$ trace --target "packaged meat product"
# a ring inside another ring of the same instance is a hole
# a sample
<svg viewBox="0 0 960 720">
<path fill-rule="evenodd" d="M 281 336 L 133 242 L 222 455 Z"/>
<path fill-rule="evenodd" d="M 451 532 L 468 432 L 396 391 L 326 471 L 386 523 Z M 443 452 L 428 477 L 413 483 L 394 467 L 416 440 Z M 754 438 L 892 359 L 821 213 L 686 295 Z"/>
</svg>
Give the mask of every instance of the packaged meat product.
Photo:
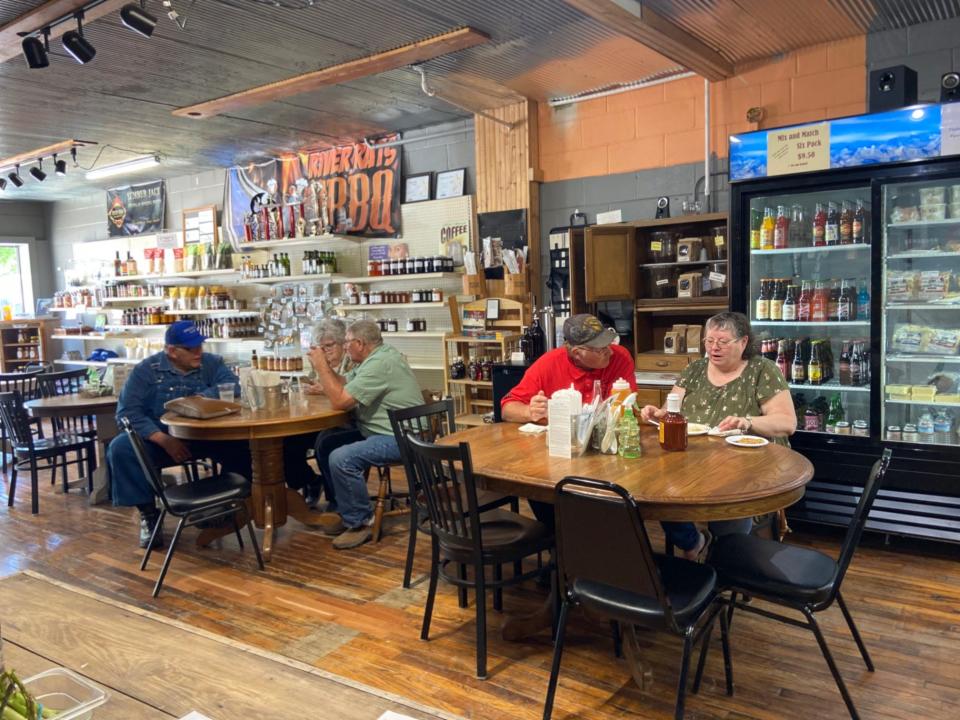
<svg viewBox="0 0 960 720">
<path fill-rule="evenodd" d="M 890 271 L 887 276 L 887 299 L 891 302 L 905 302 L 916 299 L 916 290 L 918 283 L 918 273 L 909 271 Z"/>
<path fill-rule="evenodd" d="M 924 271 L 919 273 L 918 294 L 918 298 L 922 300 L 930 300 L 941 299 L 947 296 L 951 286 L 952 276 L 952 271 L 946 270 L 942 271 L 938 270 Z"/>
<path fill-rule="evenodd" d="M 935 354 L 952 355 L 956 355 L 960 346 L 960 329 L 933 329 L 928 342 L 926 352 Z"/>
<path fill-rule="evenodd" d="M 931 328 L 915 325 L 905 324 L 895 326 L 892 343 L 892 347 L 896 352 L 911 353 L 922 353 L 927 351 L 928 344 L 932 332 Z"/>
</svg>

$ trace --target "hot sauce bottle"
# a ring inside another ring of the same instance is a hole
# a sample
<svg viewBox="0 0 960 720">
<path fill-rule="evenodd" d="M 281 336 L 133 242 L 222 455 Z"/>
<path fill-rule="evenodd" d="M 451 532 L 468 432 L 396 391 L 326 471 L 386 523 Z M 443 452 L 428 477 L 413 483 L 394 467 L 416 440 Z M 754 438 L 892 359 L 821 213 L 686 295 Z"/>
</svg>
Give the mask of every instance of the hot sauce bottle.
<svg viewBox="0 0 960 720">
<path fill-rule="evenodd" d="M 659 431 L 659 443 L 662 449 L 669 451 L 682 451 L 687 449 L 687 419 L 680 413 L 681 399 L 680 394 L 672 393 L 667 396 L 667 414 L 660 420 Z"/>
</svg>

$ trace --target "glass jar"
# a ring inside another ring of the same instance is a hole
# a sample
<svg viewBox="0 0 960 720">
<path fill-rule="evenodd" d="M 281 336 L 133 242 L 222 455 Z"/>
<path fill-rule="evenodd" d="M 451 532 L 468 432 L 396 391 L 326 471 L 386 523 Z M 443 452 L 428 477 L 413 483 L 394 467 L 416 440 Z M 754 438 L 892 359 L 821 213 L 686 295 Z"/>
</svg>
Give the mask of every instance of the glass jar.
<svg viewBox="0 0 960 720">
<path fill-rule="evenodd" d="M 414 273 L 421 274 L 425 272 L 424 258 L 419 256 L 414 259 Z"/>
<path fill-rule="evenodd" d="M 365 305 L 370 304 L 370 294 L 366 291 L 361 291 L 359 294 L 359 305 Z"/>
<path fill-rule="evenodd" d="M 407 318 L 405 326 L 405 332 L 414 332 L 416 329 L 416 320 L 411 318 Z"/>
<path fill-rule="evenodd" d="M 415 257 L 407 257 L 404 262 L 404 274 L 415 274 Z"/>
<path fill-rule="evenodd" d="M 834 425 L 834 433 L 840 435 L 851 435 L 851 427 L 849 422 L 845 421 L 839 421 Z"/>
<path fill-rule="evenodd" d="M 896 441 L 902 441 L 902 434 L 901 427 L 897 425 L 891 425 L 887 427 L 885 435 L 885 440 Z"/>
<path fill-rule="evenodd" d="M 380 265 L 378 261 L 372 259 L 368 261 L 367 268 L 368 276 L 372 277 L 376 277 L 380 276 Z"/>
<path fill-rule="evenodd" d="M 442 302 L 443 298 L 443 294 L 441 290 L 437 288 L 433 288 L 431 293 L 432 295 L 432 302 L 439 303 L 437 302 Z"/>
<path fill-rule="evenodd" d="M 852 430 L 852 435 L 861 437 L 865 437 L 869 436 L 869 426 L 867 421 L 863 420 L 857 420 L 853 423 Z"/>
<path fill-rule="evenodd" d="M 434 267 L 434 256 L 428 256 L 424 258 L 424 273 L 431 273 L 435 272 Z"/>
<path fill-rule="evenodd" d="M 411 303 L 421 303 L 421 291 L 418 289 L 416 289 L 411 292 Z"/>
<path fill-rule="evenodd" d="M 388 325 L 387 332 L 394 333 L 398 332 L 399 326 L 398 320 L 394 318 L 388 320 Z"/>
<path fill-rule="evenodd" d="M 902 440 L 905 442 L 919 442 L 919 435 L 917 426 L 913 424 L 904 424 L 902 432 Z"/>
<path fill-rule="evenodd" d="M 678 237 L 677 233 L 665 231 L 658 231 L 650 234 L 648 249 L 648 262 L 672 262 L 676 260 L 676 242 Z"/>
<path fill-rule="evenodd" d="M 816 432 L 820 430 L 820 417 L 818 412 L 814 408 L 809 408 L 805 411 L 804 418 L 803 430 Z"/>
</svg>

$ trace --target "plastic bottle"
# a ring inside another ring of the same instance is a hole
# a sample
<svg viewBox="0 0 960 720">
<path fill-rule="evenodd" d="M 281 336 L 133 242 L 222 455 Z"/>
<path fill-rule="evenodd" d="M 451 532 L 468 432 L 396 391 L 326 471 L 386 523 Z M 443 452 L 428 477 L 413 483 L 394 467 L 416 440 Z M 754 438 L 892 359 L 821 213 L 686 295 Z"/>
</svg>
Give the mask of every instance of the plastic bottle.
<svg viewBox="0 0 960 720">
<path fill-rule="evenodd" d="M 774 249 L 774 235 L 776 223 L 772 208 L 767 207 L 764 211 L 764 217 L 761 224 L 760 235 L 761 250 L 770 250 Z"/>
<path fill-rule="evenodd" d="M 857 317 L 861 320 L 868 320 L 870 317 L 870 296 L 865 283 L 857 296 Z"/>
<path fill-rule="evenodd" d="M 639 426 L 633 412 L 633 407 L 626 407 L 617 424 L 618 454 L 625 459 L 634 459 L 641 457 L 641 448 L 639 436 Z"/>
<path fill-rule="evenodd" d="M 789 234 L 790 220 L 787 215 L 785 206 L 779 205 L 777 209 L 777 216 L 775 221 L 774 236 L 774 249 L 786 249 L 789 245 Z"/>
<path fill-rule="evenodd" d="M 622 378 L 618 378 L 611 386 L 611 395 L 613 404 L 622 404 L 631 393 L 631 388 L 628 382 Z"/>
<path fill-rule="evenodd" d="M 679 394 L 671 393 L 667 396 L 667 414 L 660 420 L 659 431 L 659 442 L 662 449 L 669 451 L 682 451 L 687 449 L 687 419 L 680 413 L 681 403 L 681 398 Z"/>
</svg>

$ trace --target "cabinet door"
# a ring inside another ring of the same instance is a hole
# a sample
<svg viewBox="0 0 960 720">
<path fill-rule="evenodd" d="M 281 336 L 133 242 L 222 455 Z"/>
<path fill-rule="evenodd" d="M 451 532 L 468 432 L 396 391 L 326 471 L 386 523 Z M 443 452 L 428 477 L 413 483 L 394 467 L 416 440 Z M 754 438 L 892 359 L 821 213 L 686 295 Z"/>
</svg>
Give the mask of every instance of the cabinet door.
<svg viewBox="0 0 960 720">
<path fill-rule="evenodd" d="M 635 295 L 636 270 L 635 253 L 635 228 L 631 225 L 594 226 L 585 230 L 584 255 L 585 294 L 587 302 L 597 302 L 615 300 L 632 300 Z"/>
</svg>

